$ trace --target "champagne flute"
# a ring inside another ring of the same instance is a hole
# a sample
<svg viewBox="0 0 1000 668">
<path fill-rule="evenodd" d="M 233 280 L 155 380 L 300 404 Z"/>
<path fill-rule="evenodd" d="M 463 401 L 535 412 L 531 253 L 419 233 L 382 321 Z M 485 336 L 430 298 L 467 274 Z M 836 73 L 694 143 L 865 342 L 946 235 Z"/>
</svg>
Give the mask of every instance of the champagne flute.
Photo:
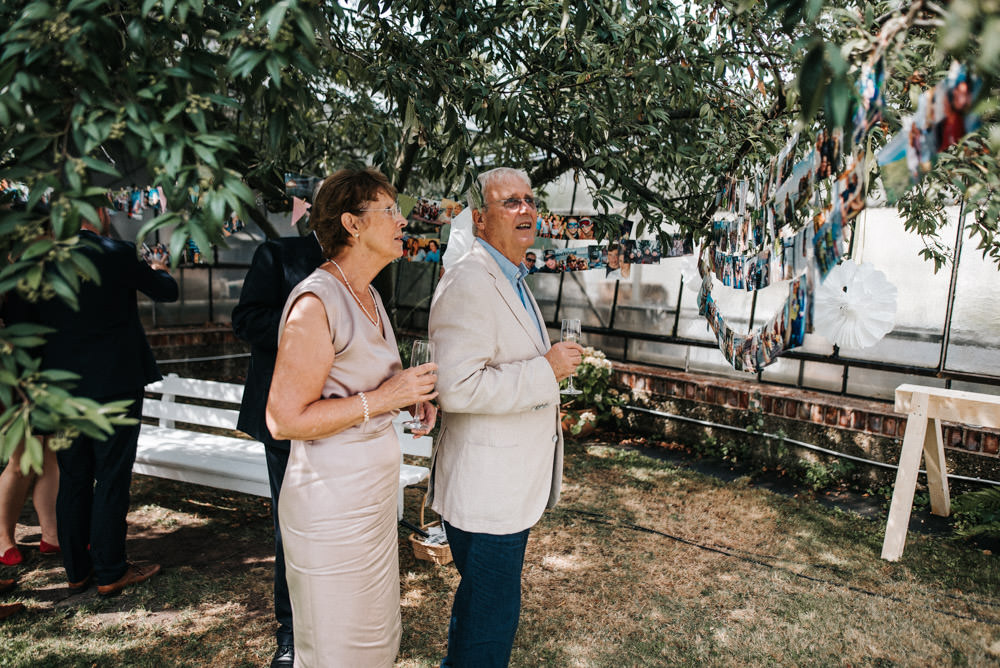
<svg viewBox="0 0 1000 668">
<path fill-rule="evenodd" d="M 434 343 L 429 340 L 415 340 L 412 345 L 412 351 L 410 361 L 410 367 L 414 367 L 434 361 Z M 431 428 L 431 425 L 424 422 L 421 417 L 420 412 L 421 404 L 415 404 L 412 413 L 412 419 L 404 422 L 403 426 L 413 431 L 426 430 Z"/>
<path fill-rule="evenodd" d="M 579 342 L 581 335 L 581 323 L 579 319 L 562 319 L 561 336 L 562 341 Z M 561 394 L 574 395 L 583 393 L 574 387 L 574 381 L 575 373 L 568 378 L 567 388 L 561 390 Z"/>
</svg>

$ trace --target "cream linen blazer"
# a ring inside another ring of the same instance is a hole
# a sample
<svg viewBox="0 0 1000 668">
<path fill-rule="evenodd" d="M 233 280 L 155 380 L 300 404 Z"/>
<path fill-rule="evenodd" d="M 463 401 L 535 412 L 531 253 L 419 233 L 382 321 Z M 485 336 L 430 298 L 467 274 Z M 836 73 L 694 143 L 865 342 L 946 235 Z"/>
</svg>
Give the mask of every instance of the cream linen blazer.
<svg viewBox="0 0 1000 668">
<path fill-rule="evenodd" d="M 470 533 L 513 534 L 535 525 L 546 507 L 553 507 L 559 498 L 563 463 L 563 440 L 559 418 L 560 388 L 544 354 L 551 346 L 532 321 L 511 284 L 481 243 L 473 242 L 473 248 L 442 277 L 431 303 L 429 330 L 438 365 L 437 400 L 443 413 L 441 431 L 433 447 L 428 497 L 432 508 L 451 524 Z M 541 323 L 545 322 L 533 297 L 530 301 Z"/>
</svg>

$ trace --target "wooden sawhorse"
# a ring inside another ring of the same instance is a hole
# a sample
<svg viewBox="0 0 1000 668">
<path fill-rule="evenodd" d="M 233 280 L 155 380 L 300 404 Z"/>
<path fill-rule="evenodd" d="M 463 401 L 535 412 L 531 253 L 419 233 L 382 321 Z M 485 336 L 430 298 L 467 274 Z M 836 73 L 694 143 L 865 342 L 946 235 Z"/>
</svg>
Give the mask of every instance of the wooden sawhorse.
<svg viewBox="0 0 1000 668">
<path fill-rule="evenodd" d="M 904 548 L 921 456 L 924 458 L 932 513 L 944 517 L 950 515 L 950 502 L 941 425 L 941 420 L 1000 429 L 1000 396 L 905 384 L 895 389 L 895 412 L 908 415 L 881 556 L 884 560 L 895 561 L 901 557 Z"/>
</svg>

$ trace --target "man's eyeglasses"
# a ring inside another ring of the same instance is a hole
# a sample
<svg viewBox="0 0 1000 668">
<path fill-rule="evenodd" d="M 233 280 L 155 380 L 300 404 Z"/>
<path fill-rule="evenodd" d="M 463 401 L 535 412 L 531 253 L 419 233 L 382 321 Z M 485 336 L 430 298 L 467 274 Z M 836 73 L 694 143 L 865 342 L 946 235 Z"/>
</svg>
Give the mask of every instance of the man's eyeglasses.
<svg viewBox="0 0 1000 668">
<path fill-rule="evenodd" d="M 534 263 L 536 262 L 536 258 L 534 257 L 526 257 L 525 259 L 525 263 Z"/>
<path fill-rule="evenodd" d="M 507 211 L 519 211 L 523 203 L 528 209 L 535 210 L 538 201 L 532 196 L 528 196 L 523 198 L 509 198 L 485 203 L 484 207 L 494 204 L 500 203 Z"/>
<path fill-rule="evenodd" d="M 398 203 L 392 206 L 383 208 L 368 208 L 356 209 L 355 212 L 380 212 L 387 213 L 393 218 L 401 216 L 401 210 Z"/>
</svg>

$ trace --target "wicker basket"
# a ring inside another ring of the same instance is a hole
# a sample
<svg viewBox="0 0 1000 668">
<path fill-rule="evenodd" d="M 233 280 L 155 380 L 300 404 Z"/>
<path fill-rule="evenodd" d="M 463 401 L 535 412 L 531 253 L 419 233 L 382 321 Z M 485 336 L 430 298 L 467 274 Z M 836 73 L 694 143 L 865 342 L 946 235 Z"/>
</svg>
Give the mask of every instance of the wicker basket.
<svg viewBox="0 0 1000 668">
<path fill-rule="evenodd" d="M 450 547 L 447 543 L 443 544 L 428 544 L 424 542 L 421 536 L 415 533 L 410 533 L 409 539 L 416 559 L 429 561 L 439 565 L 446 565 L 452 561 L 452 556 Z M 425 530 L 431 527 L 440 526 L 440 522 L 425 523 L 424 518 L 424 514 L 426 503 L 426 493 L 421 503 L 420 514 L 420 527 Z"/>
</svg>

